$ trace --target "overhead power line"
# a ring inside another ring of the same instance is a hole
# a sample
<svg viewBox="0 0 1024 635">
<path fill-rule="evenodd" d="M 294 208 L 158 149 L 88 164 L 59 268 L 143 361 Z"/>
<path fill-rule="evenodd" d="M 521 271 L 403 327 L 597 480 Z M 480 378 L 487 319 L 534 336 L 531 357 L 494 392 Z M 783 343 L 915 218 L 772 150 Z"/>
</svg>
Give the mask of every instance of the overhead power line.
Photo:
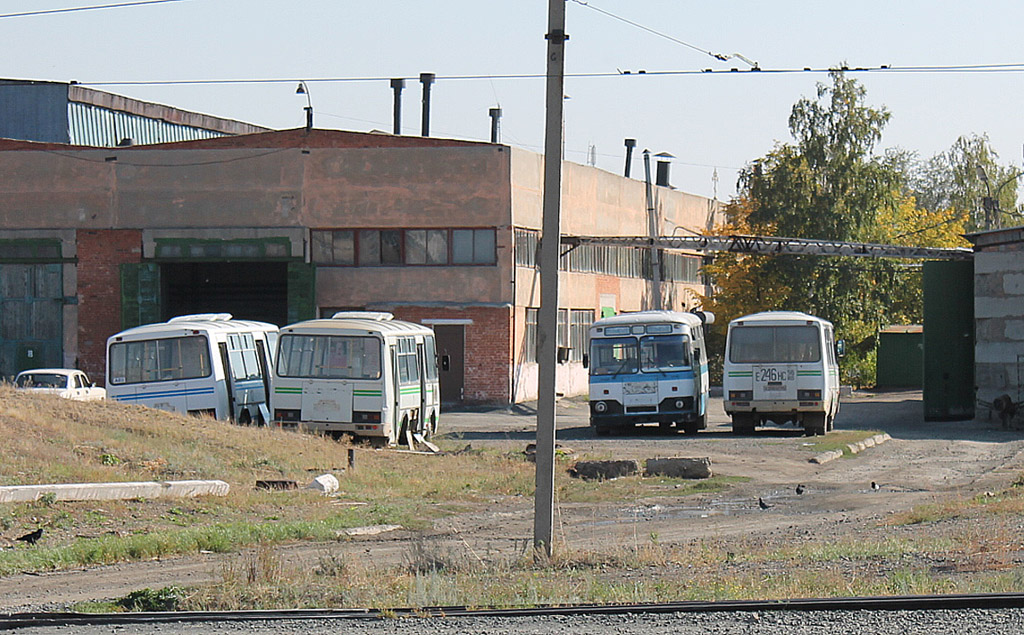
<svg viewBox="0 0 1024 635">
<path fill-rule="evenodd" d="M 702 53 L 721 61 L 728 61 L 729 59 L 736 58 L 745 62 L 755 69 L 759 64 L 738 53 L 728 55 L 712 52 L 646 26 L 610 12 L 595 6 L 584 0 L 570 0 L 575 3 L 622 22 L 695 51 Z"/>
<path fill-rule="evenodd" d="M 625 70 L 573 73 L 566 73 L 565 78 L 591 78 L 661 76 L 720 75 L 740 76 L 812 73 L 822 74 L 835 72 L 896 74 L 958 73 L 962 74 L 983 73 L 1024 73 L 1024 62 L 1017 63 L 932 66 L 911 66 L 903 67 L 887 65 L 875 67 L 836 67 L 767 69 L 763 68 L 739 69 L 702 69 L 653 71 L 649 70 Z M 220 79 L 142 80 L 76 81 L 71 83 L 87 86 L 149 86 L 294 83 L 300 78 L 224 78 Z M 435 75 L 436 81 L 449 81 L 547 79 L 544 73 L 513 73 L 509 74 L 470 75 Z M 307 84 L 320 83 L 345 83 L 390 81 L 395 75 L 382 76 L 366 76 L 302 78 Z M 418 76 L 409 76 L 402 79 L 418 80 Z"/>
<path fill-rule="evenodd" d="M 130 7 L 188 1 L 186 0 L 139 0 L 132 2 L 127 2 L 103 5 L 95 5 L 33 11 L 5 14 L 0 14 L 0 19 L 5 18 L 13 18 L 55 14 L 79 12 L 97 10 Z"/>
</svg>

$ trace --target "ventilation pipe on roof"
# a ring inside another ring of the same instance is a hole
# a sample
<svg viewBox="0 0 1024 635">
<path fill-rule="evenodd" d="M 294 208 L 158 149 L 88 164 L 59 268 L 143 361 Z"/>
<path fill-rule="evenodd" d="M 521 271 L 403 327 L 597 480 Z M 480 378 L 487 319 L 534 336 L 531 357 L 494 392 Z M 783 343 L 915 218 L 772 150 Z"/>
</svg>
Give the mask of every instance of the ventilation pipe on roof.
<svg viewBox="0 0 1024 635">
<path fill-rule="evenodd" d="M 501 108 L 489 108 L 489 114 L 491 121 L 491 137 L 490 139 L 491 143 L 500 143 L 500 120 L 502 113 Z"/>
<path fill-rule="evenodd" d="M 401 78 L 390 79 L 390 84 L 394 94 L 393 119 L 393 134 L 397 135 L 401 135 L 401 94 L 405 84 L 405 80 Z"/>
<path fill-rule="evenodd" d="M 670 160 L 674 158 L 674 156 L 666 152 L 662 152 L 655 155 L 658 159 L 656 166 L 656 185 L 667 187 L 671 187 L 669 178 L 670 166 Z"/>
<path fill-rule="evenodd" d="M 425 137 L 429 137 L 430 94 L 430 87 L 435 78 L 435 74 L 431 73 L 420 73 L 420 81 L 422 85 L 422 108 L 421 131 L 421 136 Z"/>
<path fill-rule="evenodd" d="M 630 177 L 632 152 L 637 143 L 636 139 L 626 138 L 625 141 L 626 152 L 625 157 L 625 164 L 624 175 L 627 179 Z"/>
</svg>

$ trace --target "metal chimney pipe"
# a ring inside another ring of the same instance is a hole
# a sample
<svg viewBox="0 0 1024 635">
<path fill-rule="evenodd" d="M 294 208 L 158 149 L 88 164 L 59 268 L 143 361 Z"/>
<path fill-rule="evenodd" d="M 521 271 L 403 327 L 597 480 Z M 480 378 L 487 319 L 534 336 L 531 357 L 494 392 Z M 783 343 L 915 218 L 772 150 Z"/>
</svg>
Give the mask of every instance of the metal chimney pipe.
<svg viewBox="0 0 1024 635">
<path fill-rule="evenodd" d="M 435 78 L 435 74 L 431 73 L 421 73 L 419 77 L 422 88 L 422 108 L 421 131 L 421 136 L 425 137 L 429 136 L 430 93 L 430 87 Z"/>
<path fill-rule="evenodd" d="M 394 93 L 393 120 L 393 134 L 397 135 L 401 135 L 401 94 L 405 84 L 405 80 L 401 78 L 390 79 L 390 85 Z"/>
<path fill-rule="evenodd" d="M 500 143 L 500 120 L 502 113 L 501 108 L 489 108 L 489 114 L 491 121 L 491 135 L 490 139 L 491 143 Z"/>
<path fill-rule="evenodd" d="M 626 138 L 625 141 L 626 152 L 625 157 L 625 164 L 624 175 L 627 179 L 630 177 L 632 152 L 637 143 L 636 139 Z"/>
<path fill-rule="evenodd" d="M 676 158 L 668 152 L 661 152 L 654 156 L 658 157 L 656 172 L 656 185 L 667 187 L 671 187 L 669 178 L 670 166 L 670 159 Z"/>
</svg>

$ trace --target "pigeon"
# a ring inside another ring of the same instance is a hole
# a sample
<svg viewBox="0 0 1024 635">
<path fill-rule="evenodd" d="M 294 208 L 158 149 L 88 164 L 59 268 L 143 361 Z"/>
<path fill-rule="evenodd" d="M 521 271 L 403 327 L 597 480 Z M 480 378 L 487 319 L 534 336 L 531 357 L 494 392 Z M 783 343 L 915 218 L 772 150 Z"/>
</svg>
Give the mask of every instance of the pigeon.
<svg viewBox="0 0 1024 635">
<path fill-rule="evenodd" d="M 795 490 L 796 494 L 798 495 L 802 495 L 806 489 L 804 485 L 799 483 Z"/>
<path fill-rule="evenodd" d="M 760 509 L 765 510 L 769 509 L 770 508 L 774 506 L 763 501 L 763 499 L 759 497 L 758 502 Z"/>
<path fill-rule="evenodd" d="M 39 527 L 38 529 L 29 533 L 16 538 L 17 541 L 21 541 L 26 543 L 30 545 L 34 545 L 43 535 L 43 528 Z"/>
<path fill-rule="evenodd" d="M 880 489 L 880 485 L 876 482 L 872 481 L 871 484 L 871 488 L 873 491 L 877 491 Z"/>
</svg>

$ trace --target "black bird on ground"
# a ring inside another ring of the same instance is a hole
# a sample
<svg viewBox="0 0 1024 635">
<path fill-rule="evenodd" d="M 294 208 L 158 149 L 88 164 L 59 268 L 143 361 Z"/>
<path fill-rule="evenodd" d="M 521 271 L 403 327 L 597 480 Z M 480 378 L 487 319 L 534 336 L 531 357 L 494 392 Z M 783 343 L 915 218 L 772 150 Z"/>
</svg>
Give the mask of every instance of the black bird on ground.
<svg viewBox="0 0 1024 635">
<path fill-rule="evenodd" d="M 880 489 L 880 485 L 876 482 L 872 481 L 871 484 L 871 488 L 873 491 L 877 491 Z"/>
<path fill-rule="evenodd" d="M 806 489 L 804 485 L 799 483 L 795 490 L 796 494 L 798 495 L 802 495 Z"/>
<path fill-rule="evenodd" d="M 773 505 L 766 503 L 763 499 L 759 497 L 758 502 L 759 508 L 763 510 L 766 510 L 772 507 L 773 507 Z"/>
<path fill-rule="evenodd" d="M 26 543 L 30 545 L 34 545 L 43 535 L 43 528 L 39 527 L 34 531 L 16 538 L 17 541 L 21 541 Z"/>
</svg>

